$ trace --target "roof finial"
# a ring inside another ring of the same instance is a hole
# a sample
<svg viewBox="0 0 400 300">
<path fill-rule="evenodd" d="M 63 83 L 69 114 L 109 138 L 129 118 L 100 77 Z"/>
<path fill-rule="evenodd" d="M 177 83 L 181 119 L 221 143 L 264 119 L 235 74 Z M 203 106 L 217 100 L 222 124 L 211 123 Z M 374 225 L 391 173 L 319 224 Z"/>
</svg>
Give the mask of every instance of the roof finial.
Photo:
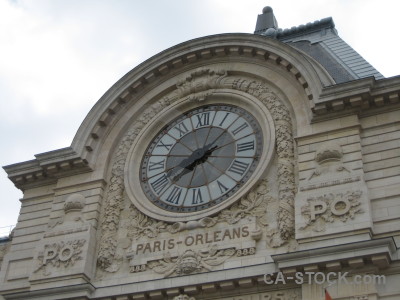
<svg viewBox="0 0 400 300">
<path fill-rule="evenodd" d="M 271 28 L 275 29 L 274 32 L 278 28 L 278 24 L 275 17 L 273 13 L 273 9 L 271 7 L 267 6 L 263 8 L 262 13 L 261 15 L 258 15 L 256 26 L 254 33 L 257 34 L 261 34 L 265 32 L 269 29 Z"/>
</svg>

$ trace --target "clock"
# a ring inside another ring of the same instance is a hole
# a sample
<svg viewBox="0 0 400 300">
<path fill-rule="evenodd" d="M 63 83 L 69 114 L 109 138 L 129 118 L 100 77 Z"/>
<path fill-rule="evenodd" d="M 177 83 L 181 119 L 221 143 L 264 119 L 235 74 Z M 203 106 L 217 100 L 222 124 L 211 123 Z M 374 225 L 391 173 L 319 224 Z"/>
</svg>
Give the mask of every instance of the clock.
<svg viewBox="0 0 400 300">
<path fill-rule="evenodd" d="M 140 186 L 148 200 L 157 207 L 168 212 L 182 214 L 202 211 L 218 205 L 230 198 L 245 184 L 256 170 L 263 152 L 263 134 L 259 123 L 255 117 L 245 109 L 237 106 L 217 103 L 203 106 L 188 110 L 169 122 L 150 141 L 142 156 L 139 169 Z"/>
</svg>

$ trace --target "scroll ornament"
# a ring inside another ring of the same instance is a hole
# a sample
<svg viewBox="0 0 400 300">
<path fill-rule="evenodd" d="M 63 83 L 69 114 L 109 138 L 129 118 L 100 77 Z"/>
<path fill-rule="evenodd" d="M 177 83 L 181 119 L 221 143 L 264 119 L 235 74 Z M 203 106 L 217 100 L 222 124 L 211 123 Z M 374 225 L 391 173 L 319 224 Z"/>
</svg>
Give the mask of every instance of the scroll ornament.
<svg viewBox="0 0 400 300">
<path fill-rule="evenodd" d="M 171 258 L 167 252 L 163 259 L 149 262 L 147 266 L 157 273 L 162 274 L 166 277 L 168 277 L 173 274 L 180 275 L 185 275 L 198 272 L 205 270 L 211 271 L 212 267 L 220 265 L 225 262 L 228 258 L 232 257 L 236 252 L 234 248 L 228 249 L 219 250 L 215 247 L 211 247 L 210 249 L 196 251 L 190 250 L 186 250 L 183 254 L 176 258 Z"/>
</svg>

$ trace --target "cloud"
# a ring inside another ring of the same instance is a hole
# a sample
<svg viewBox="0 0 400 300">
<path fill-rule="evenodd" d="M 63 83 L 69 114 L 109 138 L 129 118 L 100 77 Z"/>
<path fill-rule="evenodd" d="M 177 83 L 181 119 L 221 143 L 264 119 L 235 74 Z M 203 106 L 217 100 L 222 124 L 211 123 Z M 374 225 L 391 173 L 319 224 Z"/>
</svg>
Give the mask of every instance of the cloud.
<svg viewBox="0 0 400 300">
<path fill-rule="evenodd" d="M 267 2 L 259 0 L 240 1 L 208 0 L 133 1 L 79 0 L 22 0 L 14 1 L 0 0 L 0 133 L 2 140 L 0 151 L 0 164 L 4 165 L 32 159 L 34 154 L 69 146 L 78 127 L 95 102 L 121 77 L 135 66 L 157 53 L 184 41 L 202 36 L 230 32 L 253 32 L 257 16 L 266 4 L 272 6 L 280 27 L 285 28 L 332 16 L 341 37 L 345 40 L 387 77 L 400 73 L 400 64 L 395 51 L 399 48 L 399 40 L 393 37 L 393 27 L 397 18 L 400 2 L 388 1 L 382 6 L 371 0 L 357 0 L 351 1 L 339 0 L 326 2 L 306 0 L 302 1 L 271 0 Z M 0 176 L 0 188 L 3 195 L 0 202 L 5 209 L 0 214 L 0 226 L 16 223 L 18 212 L 20 192 L 16 190 L 3 172 Z"/>
</svg>

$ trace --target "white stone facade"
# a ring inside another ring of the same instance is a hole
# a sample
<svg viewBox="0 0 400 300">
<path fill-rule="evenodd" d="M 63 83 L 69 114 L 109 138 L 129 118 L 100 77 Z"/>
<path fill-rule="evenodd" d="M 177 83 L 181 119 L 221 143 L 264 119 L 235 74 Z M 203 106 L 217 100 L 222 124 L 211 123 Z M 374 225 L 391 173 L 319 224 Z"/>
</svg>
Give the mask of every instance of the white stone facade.
<svg viewBox="0 0 400 300">
<path fill-rule="evenodd" d="M 383 275 L 387 283 L 372 282 L 360 284 L 337 282 L 327 288 L 334 300 L 377 299 L 394 300 L 400 298 L 400 250 L 400 78 L 379 79 L 367 78 L 337 85 L 321 65 L 289 46 L 276 40 L 249 34 L 225 34 L 197 39 L 171 48 L 141 64 L 118 81 L 97 103 L 83 122 L 70 147 L 38 155 L 36 160 L 5 167 L 9 177 L 24 193 L 19 220 L 11 240 L 0 246 L 0 293 L 4 299 L 232 299 L 315 300 L 324 299 L 324 288 L 329 285 L 313 282 L 300 284 L 288 279 L 286 283 L 267 284 L 265 274 L 292 276 L 297 272 L 348 273 L 348 280 L 353 283 L 357 275 Z M 264 154 L 254 173 L 232 197 L 211 209 L 177 218 L 151 206 L 140 189 L 138 161 L 156 132 L 180 114 L 194 107 L 212 104 L 231 104 L 243 107 L 260 121 L 265 143 Z"/>
</svg>

